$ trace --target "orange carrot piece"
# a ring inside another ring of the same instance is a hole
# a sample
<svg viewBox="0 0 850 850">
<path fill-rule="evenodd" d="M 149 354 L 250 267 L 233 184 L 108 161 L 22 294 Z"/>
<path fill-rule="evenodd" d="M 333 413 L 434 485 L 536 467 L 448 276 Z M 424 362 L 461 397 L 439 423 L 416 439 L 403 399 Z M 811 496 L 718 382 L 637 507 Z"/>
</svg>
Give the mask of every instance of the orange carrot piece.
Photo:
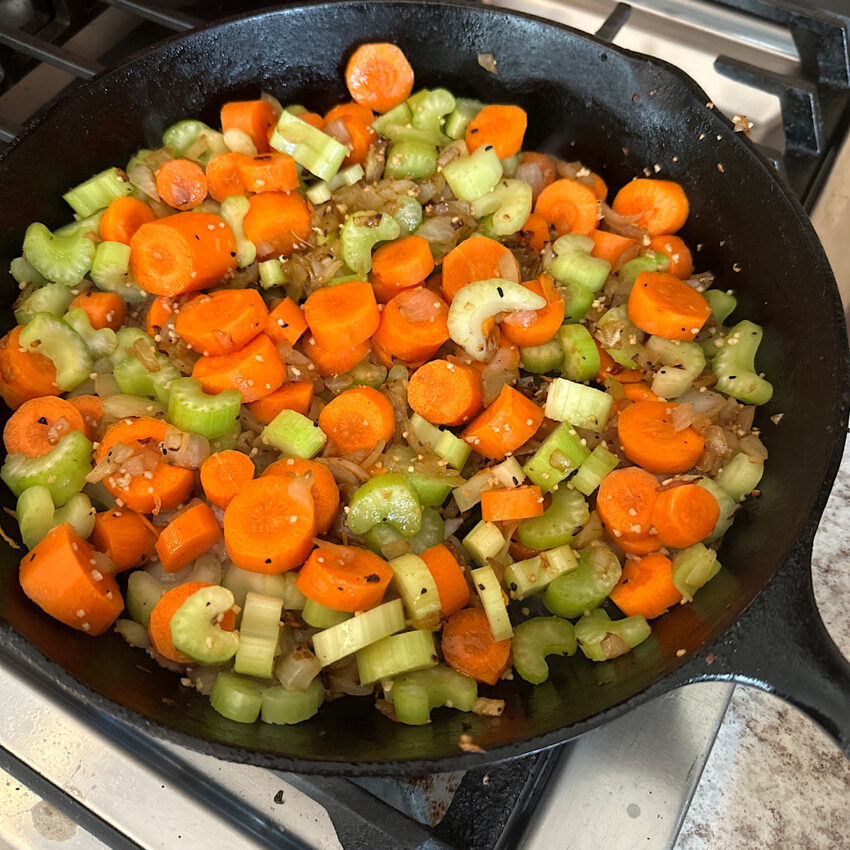
<svg viewBox="0 0 850 850">
<path fill-rule="evenodd" d="M 603 230 L 595 229 L 588 234 L 595 244 L 590 256 L 608 261 L 613 268 L 623 252 L 639 244 L 636 240 Z"/>
<path fill-rule="evenodd" d="M 719 517 L 719 505 L 716 499 L 708 490 L 695 484 L 685 484 L 659 492 L 652 512 L 652 522 L 663 545 L 672 548 L 683 549 L 705 539 L 713 530 Z"/>
<path fill-rule="evenodd" d="M 197 502 L 178 515 L 160 532 L 156 545 L 156 550 L 164 570 L 169 573 L 177 572 L 209 550 L 221 537 L 221 530 L 209 506 L 204 502 Z"/>
<path fill-rule="evenodd" d="M 136 232 L 131 241 L 130 265 L 135 280 L 142 289 L 153 294 L 173 296 L 213 286 L 236 268 L 236 244 L 232 230 L 220 217 L 212 214 L 192 211 L 180 213 L 143 224 Z"/>
<path fill-rule="evenodd" d="M 269 152 L 268 140 L 270 132 L 277 122 L 278 117 L 275 107 L 265 100 L 258 99 L 249 101 L 238 101 L 226 103 L 221 110 L 221 125 L 223 133 L 233 129 L 240 130 L 248 135 L 259 153 Z"/>
<path fill-rule="evenodd" d="M 371 284 L 363 281 L 352 281 L 315 290 L 306 300 L 303 306 L 305 319 L 313 336 L 321 346 L 349 348 L 371 338 L 380 325 L 380 314 Z"/>
<path fill-rule="evenodd" d="M 156 215 L 151 207 L 140 199 L 130 196 L 122 196 L 112 201 L 103 213 L 99 223 L 99 233 L 101 240 L 119 242 L 129 245 L 132 237 L 141 225 L 155 219 Z"/>
<path fill-rule="evenodd" d="M 505 385 L 496 399 L 468 425 L 462 434 L 463 439 L 480 455 L 492 459 L 502 459 L 510 452 L 515 451 L 532 437 L 542 423 L 544 415 L 541 408 L 509 385 Z"/>
<path fill-rule="evenodd" d="M 175 330 L 194 350 L 204 355 L 224 355 L 242 348 L 265 328 L 269 312 L 259 292 L 248 288 L 218 290 L 198 297 L 181 309 L 175 323 Z"/>
<path fill-rule="evenodd" d="M 650 236 L 675 233 L 684 225 L 689 213 L 689 202 L 683 189 L 677 182 L 655 179 L 635 179 L 620 189 L 613 201 L 612 208 L 618 214 L 627 216 L 638 215 L 636 226 L 645 228 Z"/>
<path fill-rule="evenodd" d="M 421 285 L 433 271 L 435 267 L 429 244 L 423 237 L 413 235 L 387 243 L 376 250 L 372 259 L 371 281 L 378 301 L 385 304 L 402 290 Z"/>
<path fill-rule="evenodd" d="M 178 312 L 178 308 L 175 299 L 165 296 L 157 296 L 151 303 L 146 314 L 145 327 L 146 331 L 150 336 L 155 337 L 159 332 L 162 327 L 172 316 Z"/>
<path fill-rule="evenodd" d="M 487 684 L 495 685 L 508 663 L 511 649 L 511 639 L 496 641 L 493 637 L 487 616 L 482 608 L 464 608 L 453 614 L 443 627 L 441 647 L 446 663 L 455 670 Z"/>
<path fill-rule="evenodd" d="M 650 533 L 646 533 L 641 535 L 628 535 L 624 534 L 616 539 L 617 545 L 626 553 L 634 555 L 643 556 L 657 551 L 663 547 L 658 535 Z"/>
<path fill-rule="evenodd" d="M 247 191 L 256 193 L 265 192 L 287 192 L 299 188 L 299 179 L 294 159 L 286 153 L 274 152 L 242 157 L 239 164 Z"/>
<path fill-rule="evenodd" d="M 660 397 L 653 393 L 647 384 L 641 380 L 633 383 L 622 383 L 621 385 L 624 395 L 622 399 L 618 399 L 614 404 L 613 409 L 618 412 L 626 407 L 628 401 L 664 401 Z M 616 377 L 612 380 L 618 380 Z"/>
<path fill-rule="evenodd" d="M 379 604 L 393 575 L 392 569 L 386 561 L 371 551 L 355 546 L 317 546 L 299 571 L 296 586 L 307 598 L 331 609 L 350 612 L 363 611 Z"/>
<path fill-rule="evenodd" d="M 21 559 L 19 578 L 24 593 L 45 612 L 66 625 L 94 636 L 102 634 L 109 628 L 124 608 L 120 590 L 112 576 L 98 571 L 92 564 L 92 549 L 67 522 L 49 532 L 36 547 Z"/>
<path fill-rule="evenodd" d="M 200 469 L 200 481 L 206 498 L 217 507 L 226 508 L 232 498 L 255 476 L 255 467 L 250 457 L 242 452 L 231 450 L 224 450 L 210 455 L 203 463 Z"/>
<path fill-rule="evenodd" d="M 493 278 L 501 278 L 520 283 L 520 272 L 518 262 L 508 248 L 498 242 L 487 237 L 473 236 L 463 241 L 444 257 L 442 265 L 442 290 L 447 301 L 451 301 L 460 289 L 471 282 Z"/>
<path fill-rule="evenodd" d="M 156 172 L 156 185 L 157 191 L 162 201 L 172 207 L 184 211 L 193 209 L 201 204 L 208 194 L 208 186 L 206 176 L 203 169 L 197 164 L 187 159 L 173 159 L 164 163 Z"/>
<path fill-rule="evenodd" d="M 244 194 L 246 190 L 245 180 L 242 172 L 241 165 L 244 155 L 236 152 L 230 152 L 213 156 L 206 165 L 206 174 L 209 195 L 216 201 L 221 202 L 230 196 Z"/>
<path fill-rule="evenodd" d="M 324 120 L 322 116 L 317 113 L 310 112 L 306 112 L 296 116 L 301 120 L 309 124 L 319 130 L 324 130 Z"/>
<path fill-rule="evenodd" d="M 691 277 L 693 270 L 692 254 L 686 244 L 680 237 L 673 235 L 660 235 L 652 238 L 648 247 L 653 251 L 663 253 L 668 257 L 669 263 L 667 273 L 682 280 L 686 280 Z"/>
<path fill-rule="evenodd" d="M 365 43 L 354 51 L 347 64 L 345 74 L 346 86 L 354 101 L 379 113 L 385 113 L 404 102 L 412 92 L 414 77 L 413 70 L 401 49 L 391 43 Z"/>
<path fill-rule="evenodd" d="M 64 435 L 74 430 L 85 431 L 85 424 L 82 416 L 75 406 L 67 400 L 57 396 L 48 396 L 26 401 L 13 413 L 6 423 L 3 433 L 3 440 L 8 454 L 17 453 L 32 457 L 39 457 L 51 451 Z"/>
<path fill-rule="evenodd" d="M 246 484 L 227 506 L 224 517 L 224 537 L 229 556 L 237 566 L 250 571 L 271 574 L 277 574 L 301 565 L 313 547 L 312 540 L 316 533 L 315 509 L 309 488 L 304 480 L 285 476 L 272 475 L 254 479 Z"/>
<path fill-rule="evenodd" d="M 87 438 L 92 441 L 96 439 L 98 424 L 103 415 L 102 400 L 100 397 L 93 395 L 82 395 L 67 399 L 79 412 L 83 419 L 83 429 Z"/>
<path fill-rule="evenodd" d="M 395 417 L 392 405 L 386 397 L 374 388 L 366 386 L 346 390 L 328 403 L 319 414 L 318 425 L 343 455 L 363 449 L 371 450 L 382 440 L 389 442 L 392 436 L 395 424 Z"/>
<path fill-rule="evenodd" d="M 500 159 L 509 158 L 520 151 L 527 126 L 527 113 L 518 106 L 490 104 L 481 109 L 468 126 L 465 140 L 470 153 L 485 145 L 492 146 Z"/>
<path fill-rule="evenodd" d="M 273 343 L 266 334 L 260 333 L 244 346 L 227 354 L 203 356 L 193 366 L 192 376 L 199 379 L 205 392 L 215 394 L 231 388 L 241 391 L 243 403 L 255 401 L 269 394 L 280 387 L 285 377 L 285 367 Z"/>
<path fill-rule="evenodd" d="M 600 367 L 596 373 L 596 378 L 599 383 L 604 383 L 607 379 L 612 378 L 620 383 L 624 385 L 631 383 L 643 381 L 644 378 L 643 373 L 640 369 L 629 369 L 616 362 L 611 355 L 601 347 L 598 341 L 594 340 L 600 357 Z"/>
<path fill-rule="evenodd" d="M 308 327 L 303 310 L 292 298 L 286 297 L 277 303 L 269 313 L 264 332 L 271 338 L 274 343 L 285 342 L 291 346 L 295 344 Z"/>
<path fill-rule="evenodd" d="M 94 527 L 89 539 L 90 546 L 108 556 L 114 565 L 117 572 L 141 566 L 154 554 L 158 531 L 146 517 L 131 510 L 124 508 L 96 513 Z"/>
<path fill-rule="evenodd" d="M 187 499 L 194 486 L 194 474 L 192 470 L 169 464 L 161 460 L 163 446 L 169 426 L 165 421 L 147 417 L 121 420 L 107 430 L 93 456 L 97 464 L 106 457 L 117 443 L 121 443 L 140 455 L 149 454 L 151 463 L 156 462 L 149 478 L 144 474 L 130 476 L 117 472 L 106 476 L 102 481 L 109 492 L 125 506 L 139 513 L 147 514 L 175 508 Z"/>
<path fill-rule="evenodd" d="M 597 496 L 597 510 L 604 525 L 617 541 L 635 542 L 649 534 L 652 526 L 652 511 L 657 495 L 658 482 L 654 475 L 637 466 L 632 466 L 614 470 L 602 479 Z"/>
<path fill-rule="evenodd" d="M 599 220 L 597 198 L 592 189 L 580 182 L 569 178 L 563 178 L 554 182 L 543 190 L 537 200 L 534 210 L 553 226 L 559 236 L 568 233 L 590 234 L 596 228 Z"/>
<path fill-rule="evenodd" d="M 538 252 L 542 252 L 546 244 L 551 239 L 550 235 L 548 222 L 539 213 L 531 212 L 519 232 L 519 235 L 528 247 Z"/>
<path fill-rule="evenodd" d="M 512 488 L 486 490 L 482 492 L 481 510 L 483 519 L 490 522 L 506 522 L 541 516 L 544 510 L 543 505 L 543 498 L 539 487 L 535 485 L 522 485 Z"/>
<path fill-rule="evenodd" d="M 206 582 L 185 582 L 164 593 L 152 610 L 150 616 L 148 624 L 148 631 L 154 649 L 161 655 L 172 662 L 186 664 L 191 662 L 190 658 L 177 650 L 172 641 L 170 624 L 172 618 L 179 608 L 196 592 L 212 585 Z"/>
<path fill-rule="evenodd" d="M 340 498 L 339 488 L 328 466 L 320 462 L 291 457 L 281 459 L 271 464 L 263 471 L 262 475 L 285 475 L 298 478 L 312 477 L 310 492 L 314 505 L 317 533 L 326 533 L 333 523 L 339 510 Z"/>
<path fill-rule="evenodd" d="M 621 447 L 628 458 L 648 471 L 659 474 L 684 472 L 693 467 L 704 451 L 704 438 L 690 426 L 678 431 L 674 429 L 671 415 L 677 404 L 671 402 L 637 401 L 625 408 L 618 416 L 617 427 Z"/>
<path fill-rule="evenodd" d="M 655 553 L 637 560 L 627 560 L 623 568 L 621 579 L 610 594 L 610 598 L 626 616 L 638 615 L 650 619 L 656 618 L 681 601 L 682 595 L 672 582 L 672 561 L 661 553 Z"/>
<path fill-rule="evenodd" d="M 314 385 L 312 381 L 291 381 L 282 384 L 278 389 L 248 405 L 248 409 L 255 418 L 263 424 L 268 424 L 283 410 L 294 410 L 306 416 L 310 409 L 314 394 Z"/>
<path fill-rule="evenodd" d="M 470 592 L 465 573 L 463 568 L 446 545 L 438 544 L 422 552 L 419 557 L 425 562 L 436 584 L 443 617 L 449 617 L 469 603 Z"/>
<path fill-rule="evenodd" d="M 4 381 L 3 392 L 7 405 L 15 409 L 26 400 L 44 396 L 57 395 L 60 391 L 55 382 L 56 370 L 52 361 L 44 355 L 23 347 L 20 343 L 19 337 L 21 325 L 12 329 L 0 344 L 0 377 Z"/>
<path fill-rule="evenodd" d="M 432 357 L 449 337 L 447 324 L 448 306 L 438 295 L 423 287 L 415 287 L 401 292 L 386 304 L 381 314 L 380 325 L 372 340 L 373 347 L 387 363 L 394 357 L 406 363 L 422 362 Z"/>
<path fill-rule="evenodd" d="M 303 351 L 311 360 L 321 376 L 325 376 L 347 372 L 368 356 L 371 350 L 371 346 L 368 340 L 357 344 L 349 348 L 325 347 L 319 345 L 312 335 L 308 335 L 303 342 Z"/>
<path fill-rule="evenodd" d="M 546 275 L 548 292 L 544 292 L 542 280 L 538 279 L 522 283 L 523 287 L 537 294 L 547 297 L 547 305 L 540 309 L 509 313 L 500 324 L 502 335 L 509 341 L 518 346 L 528 347 L 540 345 L 554 338 L 560 328 L 565 312 L 564 300 L 553 287 L 551 276 Z"/>
<path fill-rule="evenodd" d="M 343 162 L 343 166 L 347 166 L 357 163 L 364 163 L 370 147 L 377 135 L 371 125 L 374 120 L 374 114 L 371 109 L 357 103 L 349 103 L 335 106 L 323 117 L 324 129 L 336 121 L 342 122 L 350 139 L 348 146 L 350 153 Z"/>
<path fill-rule="evenodd" d="M 480 373 L 475 368 L 445 360 L 431 360 L 420 367 L 411 376 L 408 387 L 408 402 L 415 412 L 431 423 L 437 425 L 460 425 L 469 422 L 482 408 L 482 393 Z"/>
<path fill-rule="evenodd" d="M 262 260 L 278 256 L 290 256 L 295 249 L 304 245 L 311 234 L 311 214 L 305 198 L 298 192 L 265 192 L 251 197 L 249 210 L 243 220 L 243 227 L 246 238 L 257 246 L 258 259 Z"/>
<path fill-rule="evenodd" d="M 628 299 L 628 314 L 631 321 L 645 332 L 671 340 L 693 340 L 711 314 L 711 309 L 703 295 L 672 275 L 660 272 L 644 272 L 638 275 Z"/>
<path fill-rule="evenodd" d="M 117 330 L 122 326 L 126 317 L 127 309 L 126 302 L 116 293 L 93 290 L 87 290 L 74 298 L 68 309 L 82 308 L 86 313 L 90 323 L 95 330 L 106 328 Z"/>
<path fill-rule="evenodd" d="M 592 181 L 591 188 L 597 198 L 602 201 L 606 200 L 608 193 L 608 188 L 606 183 L 602 177 L 595 172 L 591 172 L 589 175 Z"/>
</svg>

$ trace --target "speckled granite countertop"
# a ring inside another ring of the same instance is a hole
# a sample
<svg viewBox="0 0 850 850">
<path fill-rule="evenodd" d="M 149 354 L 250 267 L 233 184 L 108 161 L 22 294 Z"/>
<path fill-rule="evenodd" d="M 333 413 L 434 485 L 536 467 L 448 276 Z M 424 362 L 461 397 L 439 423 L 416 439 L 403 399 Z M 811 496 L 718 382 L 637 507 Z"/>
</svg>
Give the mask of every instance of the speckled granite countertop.
<svg viewBox="0 0 850 850">
<path fill-rule="evenodd" d="M 754 850 L 764 848 L 786 850 L 848 850 L 850 846 L 850 762 L 812 722 L 780 700 L 751 688 L 738 686 L 735 693 L 679 837 L 675 850 Z M 815 540 L 813 562 L 815 592 L 820 611 L 828 630 L 845 655 L 850 658 L 850 443 Z"/>
</svg>

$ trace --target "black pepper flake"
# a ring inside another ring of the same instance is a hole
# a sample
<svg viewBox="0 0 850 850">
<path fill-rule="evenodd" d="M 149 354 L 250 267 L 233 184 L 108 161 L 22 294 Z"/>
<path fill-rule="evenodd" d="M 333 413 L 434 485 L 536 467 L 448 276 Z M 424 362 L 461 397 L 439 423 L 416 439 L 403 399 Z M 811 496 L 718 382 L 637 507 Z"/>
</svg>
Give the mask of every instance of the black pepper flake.
<svg viewBox="0 0 850 850">
<path fill-rule="evenodd" d="M 49 424 L 48 423 L 47 418 L 43 416 L 38 419 L 38 424 L 45 425 Z"/>
<path fill-rule="evenodd" d="M 517 589 L 517 584 L 513 582 L 511 582 L 509 586 L 512 591 L 516 591 L 518 588 Z"/>
<path fill-rule="evenodd" d="M 479 589 L 483 591 L 484 589 L 485 591 L 485 586 L 483 583 L 479 583 L 478 586 Z"/>
<path fill-rule="evenodd" d="M 504 293 L 502 288 L 501 287 L 497 287 L 497 290 L 499 297 L 504 297 Z"/>
<path fill-rule="evenodd" d="M 732 375 L 728 376 L 730 380 L 735 380 L 737 376 L 735 375 Z"/>
<path fill-rule="evenodd" d="M 275 804 L 280 805 L 284 803 L 284 792 L 281 788 L 276 794 L 273 799 Z"/>
<path fill-rule="evenodd" d="M 427 588 L 422 588 L 420 592 L 421 595 L 425 595 L 427 592 Z"/>
<path fill-rule="evenodd" d="M 194 238 L 199 241 L 200 239 L 200 238 L 198 234 L 194 234 Z"/>
<path fill-rule="evenodd" d="M 380 577 L 376 574 L 372 573 L 365 577 L 365 581 L 368 583 L 377 583 L 380 581 Z"/>
<path fill-rule="evenodd" d="M 271 564 L 272 562 L 271 558 L 266 558 L 265 561 L 266 564 Z"/>
<path fill-rule="evenodd" d="M 238 255 L 237 254 L 236 252 L 230 252 L 230 256 L 234 258 Z"/>
</svg>

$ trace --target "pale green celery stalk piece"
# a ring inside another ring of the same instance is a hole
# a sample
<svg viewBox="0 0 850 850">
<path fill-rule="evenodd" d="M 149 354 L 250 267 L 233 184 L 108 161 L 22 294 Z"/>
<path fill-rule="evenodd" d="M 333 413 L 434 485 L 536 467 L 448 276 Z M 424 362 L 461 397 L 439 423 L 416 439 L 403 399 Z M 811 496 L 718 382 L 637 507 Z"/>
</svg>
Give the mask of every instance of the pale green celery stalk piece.
<svg viewBox="0 0 850 850">
<path fill-rule="evenodd" d="M 663 366 L 656 373 L 651 386 L 652 392 L 664 399 L 676 399 L 690 388 L 693 382 L 702 372 L 705 367 L 706 359 L 701 346 L 696 342 L 667 340 L 652 335 L 645 344 L 646 350 L 659 359 Z"/>
<path fill-rule="evenodd" d="M 585 428 L 600 434 L 606 428 L 613 404 L 613 398 L 605 392 L 588 386 L 561 378 L 557 378 L 549 384 L 545 412 L 548 418 L 569 423 L 575 427 Z"/>
<path fill-rule="evenodd" d="M 401 599 L 394 599 L 317 633 L 313 637 L 314 651 L 323 668 L 387 636 L 402 630 L 405 624 L 404 607 Z"/>
<path fill-rule="evenodd" d="M 496 641 L 506 640 L 513 635 L 513 630 L 503 596 L 500 584 L 491 566 L 487 565 L 471 571 L 470 578 L 487 616 L 493 636 Z"/>
<path fill-rule="evenodd" d="M 28 226 L 24 237 L 23 248 L 27 260 L 45 279 L 71 287 L 79 283 L 90 269 L 95 252 L 95 243 L 82 232 L 77 232 L 67 235 L 54 234 L 43 224 L 36 222 Z"/>
<path fill-rule="evenodd" d="M 482 102 L 475 100 L 464 98 L 457 98 L 455 108 L 447 118 L 444 129 L 447 135 L 452 139 L 458 140 L 465 138 L 466 132 L 469 125 L 484 106 Z"/>
<path fill-rule="evenodd" d="M 264 429 L 262 433 L 262 441 L 277 448 L 285 455 L 309 459 L 315 456 L 326 443 L 327 438 L 323 430 L 314 422 L 296 411 L 290 410 L 283 410 Z"/>
<path fill-rule="evenodd" d="M 389 563 L 393 571 L 393 582 L 399 593 L 409 616 L 417 628 L 431 628 L 439 624 L 441 609 L 439 597 L 435 581 L 426 564 L 419 556 L 409 553 L 393 559 Z"/>
<path fill-rule="evenodd" d="M 243 195 L 234 195 L 226 198 L 221 205 L 220 215 L 231 228 L 234 234 L 237 246 L 237 264 L 241 269 L 252 264 L 256 258 L 256 246 L 245 235 L 243 227 L 243 221 L 250 208 L 250 203 L 247 197 Z"/>
<path fill-rule="evenodd" d="M 393 688 L 386 693 L 386 697 L 393 702 L 395 714 L 400 722 L 410 725 L 423 725 L 429 723 L 431 710 L 438 707 L 449 706 L 457 710 L 467 712 L 471 710 L 477 698 L 477 684 L 475 680 L 450 668 L 441 665 L 430 669 L 422 670 L 403 675 L 393 680 Z"/>
<path fill-rule="evenodd" d="M 737 307 L 737 300 L 731 292 L 710 289 L 702 293 L 708 302 L 717 325 L 721 325 Z"/>
<path fill-rule="evenodd" d="M 19 324 L 27 324 L 37 313 L 42 312 L 50 313 L 59 317 L 64 315 L 74 297 L 73 290 L 62 284 L 48 283 L 35 290 L 15 307 L 15 317 Z"/>
<path fill-rule="evenodd" d="M 366 275 L 370 271 L 372 263 L 372 250 L 377 243 L 396 239 L 400 236 L 401 230 L 399 223 L 390 215 L 373 211 L 363 211 L 347 217 L 341 232 L 343 259 L 347 266 L 360 276 Z"/>
<path fill-rule="evenodd" d="M 273 258 L 259 263 L 260 282 L 263 289 L 269 289 L 284 286 L 288 281 L 288 277 L 284 271 L 280 259 Z"/>
<path fill-rule="evenodd" d="M 234 426 L 241 410 L 242 396 L 238 390 L 225 390 L 216 394 L 208 394 L 203 391 L 201 383 L 198 379 L 187 377 L 178 377 L 170 381 L 168 399 L 168 421 L 176 427 L 213 439 L 221 437 L 228 433 Z"/>
<path fill-rule="evenodd" d="M 577 642 L 574 627 L 567 621 L 558 617 L 535 617 L 516 626 L 512 643 L 513 664 L 519 675 L 531 684 L 540 684 L 549 678 L 549 669 L 546 657 L 550 655 L 573 655 L 577 649 Z"/>
<path fill-rule="evenodd" d="M 716 551 L 707 547 L 702 543 L 697 543 L 677 553 L 673 560 L 673 584 L 682 594 L 685 601 L 692 601 L 697 591 L 719 572 L 721 566 L 718 560 Z"/>
<path fill-rule="evenodd" d="M 432 632 L 422 629 L 389 636 L 358 651 L 357 661 L 360 684 L 366 685 L 418 670 L 426 669 L 436 666 L 438 661 Z"/>
<path fill-rule="evenodd" d="M 211 706 L 221 715 L 233 721 L 243 723 L 254 723 L 260 715 L 263 700 L 264 688 L 256 680 L 230 672 L 221 672 L 217 677 L 209 697 Z"/>
<path fill-rule="evenodd" d="M 72 327 L 56 316 L 49 313 L 37 313 L 20 331 L 19 339 L 21 346 L 44 355 L 52 361 L 56 369 L 56 385 L 64 391 L 71 391 L 90 376 L 92 370 L 93 360 L 85 341 Z"/>
<path fill-rule="evenodd" d="M 170 619 L 171 638 L 176 649 L 199 663 L 212 665 L 223 664 L 235 655 L 240 645 L 240 634 L 235 631 L 225 631 L 216 624 L 216 618 L 231 609 L 234 603 L 233 594 L 225 588 L 218 586 L 202 587 L 187 598 Z"/>
<path fill-rule="evenodd" d="M 123 243 L 111 241 L 104 241 L 97 245 L 90 273 L 91 278 L 97 288 L 106 291 L 114 292 L 131 304 L 141 303 L 147 299 L 148 293 L 142 290 L 132 278 L 129 265 L 130 255 L 130 246 Z"/>
<path fill-rule="evenodd" d="M 470 155 L 456 159 L 444 166 L 442 173 L 457 199 L 471 202 L 483 196 L 497 185 L 503 174 L 503 167 L 493 147 L 489 145 L 483 145 Z"/>
<path fill-rule="evenodd" d="M 635 615 L 621 620 L 612 621 L 604 610 L 598 608 L 582 618 L 575 624 L 575 635 L 582 652 L 588 659 L 599 662 L 607 661 L 629 652 L 649 637 L 651 633 L 651 628 L 644 617 Z"/>
<path fill-rule="evenodd" d="M 532 193 L 531 186 L 523 181 L 512 179 L 503 179 L 490 191 L 472 202 L 473 213 L 477 219 L 492 214 L 493 218 L 492 226 L 495 234 L 499 236 L 510 235 L 520 230 L 527 220 L 532 208 Z"/>
<path fill-rule="evenodd" d="M 93 360 L 109 356 L 117 347 L 117 340 L 115 331 L 109 328 L 94 329 L 91 324 L 87 313 L 81 308 L 75 308 L 64 315 L 63 320 L 82 337 L 87 346 Z"/>
<path fill-rule="evenodd" d="M 330 180 L 337 172 L 348 153 L 348 148 L 336 140 L 288 112 L 283 110 L 270 140 L 270 145 L 273 149 L 290 154 L 297 163 L 322 180 Z"/>
<path fill-rule="evenodd" d="M 560 283 L 580 285 L 594 294 L 601 289 L 610 272 L 610 263 L 605 260 L 590 256 L 594 243 L 590 238 L 579 234 L 570 234 L 557 238 L 552 246 L 556 256 L 546 269 Z"/>
<path fill-rule="evenodd" d="M 763 335 L 763 328 L 745 319 L 735 325 L 723 339 L 723 344 L 712 359 L 712 369 L 718 380 L 715 388 L 746 404 L 762 405 L 768 402 L 773 394 L 772 384 L 757 374 L 755 370 L 754 360 Z"/>
<path fill-rule="evenodd" d="M 81 184 L 70 190 L 63 195 L 64 200 L 71 206 L 75 213 L 83 217 L 88 216 L 106 207 L 115 199 L 132 193 L 133 187 L 125 173 L 117 168 L 112 167 L 103 171 Z"/>
<path fill-rule="evenodd" d="M 433 174 L 437 169 L 437 150 L 435 145 L 430 142 L 404 137 L 392 142 L 388 150 L 384 173 L 385 177 L 396 179 L 406 179 L 421 180 Z"/>
<path fill-rule="evenodd" d="M 482 566 L 487 564 L 489 559 L 497 556 L 505 546 L 505 540 L 499 528 L 495 524 L 482 520 L 462 539 L 462 544 L 469 553 L 475 562 Z"/>
<path fill-rule="evenodd" d="M 10 273 L 17 283 L 25 285 L 31 283 L 40 287 L 48 283 L 47 279 L 43 276 L 22 256 L 13 259 L 10 263 Z"/>
</svg>

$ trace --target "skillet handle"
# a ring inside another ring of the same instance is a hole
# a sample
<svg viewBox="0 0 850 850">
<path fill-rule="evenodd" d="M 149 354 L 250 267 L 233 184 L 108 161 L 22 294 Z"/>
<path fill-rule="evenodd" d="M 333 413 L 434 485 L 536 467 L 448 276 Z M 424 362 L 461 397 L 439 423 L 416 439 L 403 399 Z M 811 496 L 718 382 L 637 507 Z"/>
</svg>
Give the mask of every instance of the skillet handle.
<svg viewBox="0 0 850 850">
<path fill-rule="evenodd" d="M 730 631 L 729 639 L 702 658 L 704 678 L 730 679 L 760 688 L 786 700 L 801 710 L 820 726 L 850 758 L 850 665 L 826 631 L 815 602 L 810 569 L 812 541 L 808 540 L 786 561 L 768 585 Z"/>
</svg>

